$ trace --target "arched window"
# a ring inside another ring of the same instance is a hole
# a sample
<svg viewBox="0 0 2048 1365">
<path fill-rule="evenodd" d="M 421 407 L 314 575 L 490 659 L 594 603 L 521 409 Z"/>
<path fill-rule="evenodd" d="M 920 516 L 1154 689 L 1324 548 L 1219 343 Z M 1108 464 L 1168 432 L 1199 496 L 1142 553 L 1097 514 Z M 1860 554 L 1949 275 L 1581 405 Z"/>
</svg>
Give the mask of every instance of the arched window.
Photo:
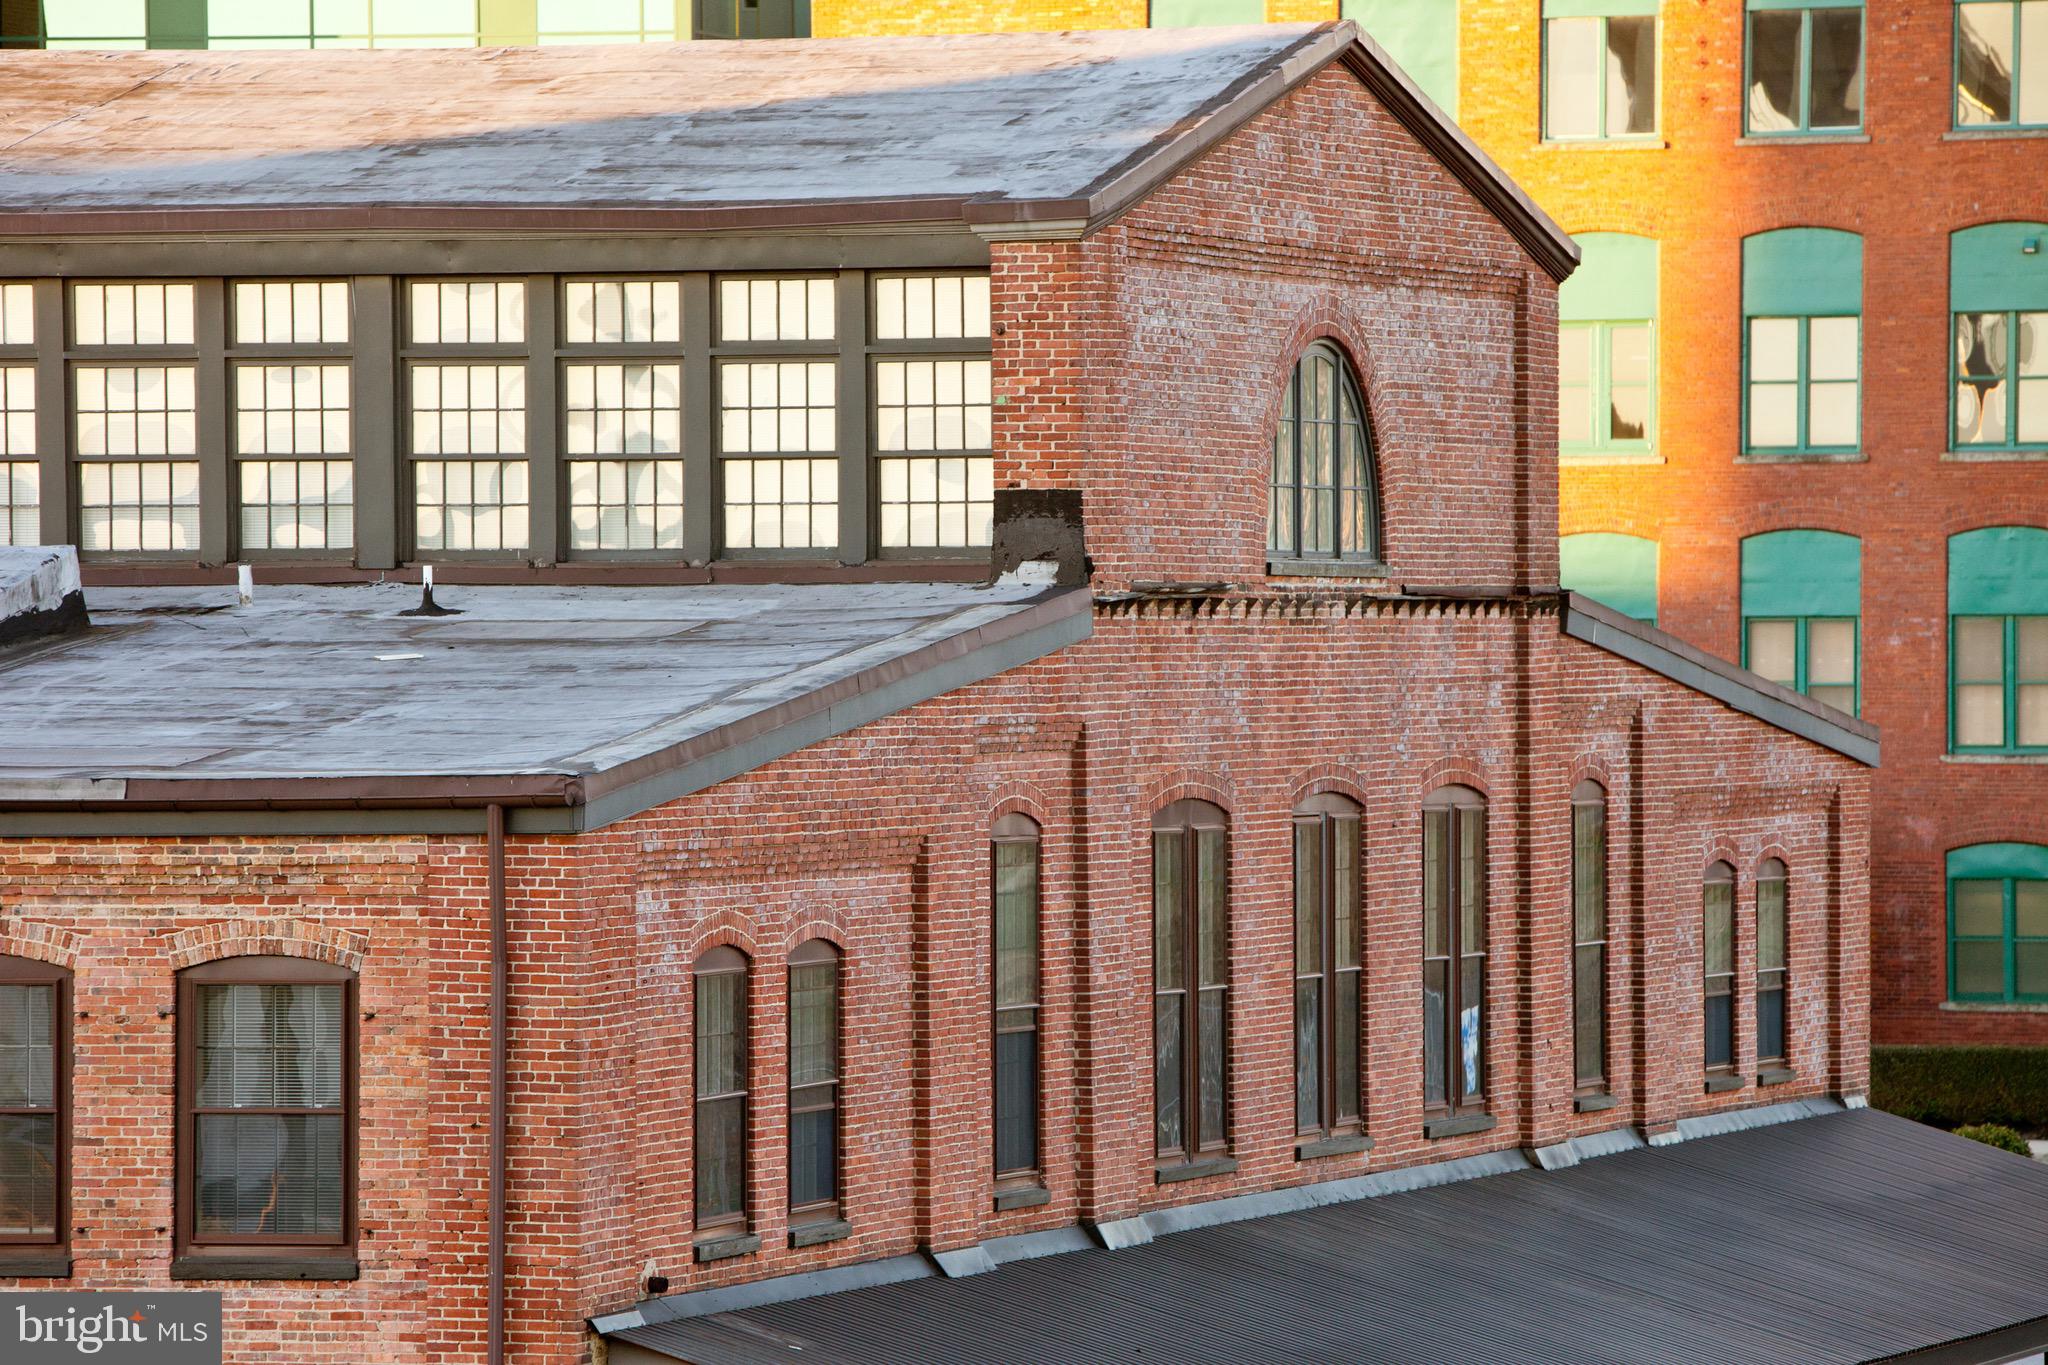
<svg viewBox="0 0 2048 1365">
<path fill-rule="evenodd" d="M 1572 793 L 1572 894 L 1574 937 L 1573 971 L 1575 1086 L 1582 1095 L 1603 1092 L 1607 1084 L 1606 1045 L 1607 890 L 1607 794 L 1597 781 L 1581 781 Z"/>
<path fill-rule="evenodd" d="M 1774 858 L 1765 860 L 1758 868 L 1756 890 L 1756 1053 L 1760 1068 L 1772 1063 L 1781 1068 L 1787 1059 L 1787 871 L 1784 863 Z"/>
<path fill-rule="evenodd" d="M 1703 1009 L 1704 1061 L 1710 1088 L 1715 1088 L 1715 1078 L 1732 1078 L 1735 1060 L 1734 1037 L 1734 868 L 1725 862 L 1716 862 L 1706 871 L 1703 888 Z"/>
<path fill-rule="evenodd" d="M 1298 1133 L 1330 1135 L 1358 1129 L 1360 1121 L 1360 1046 L 1361 874 L 1359 806 L 1339 794 L 1308 797 L 1294 812 L 1295 1042 L 1295 1086 Z"/>
<path fill-rule="evenodd" d="M 789 1203 L 793 1220 L 836 1218 L 839 1198 L 838 1165 L 840 1056 L 840 952 L 831 942 L 814 938 L 797 947 L 789 962 Z"/>
<path fill-rule="evenodd" d="M 356 974 L 330 963 L 283 956 L 241 956 L 196 965 L 178 975 L 178 1200 L 175 1254 L 184 1263 L 288 1248 L 292 1256 L 351 1257 L 355 1237 L 356 1067 Z"/>
<path fill-rule="evenodd" d="M 1759 454 L 1847 453 L 1860 446 L 1860 375 L 1863 242 L 1857 234 L 1832 229 L 1790 228 L 1756 234 L 1744 240 L 1742 296 L 1745 325 L 1745 450 Z"/>
<path fill-rule="evenodd" d="M 734 947 L 720 946 L 701 955 L 694 968 L 694 1046 L 695 1050 L 694 1159 L 695 1225 L 702 1232 L 742 1228 L 746 1221 L 748 1064 L 746 995 L 748 959 Z"/>
<path fill-rule="evenodd" d="M 62 1259 L 68 1231 L 68 1139 L 70 1086 L 69 1001 L 71 974 L 61 967 L 21 957 L 0 955 L 0 1275 L 68 1274 L 43 1261 Z"/>
<path fill-rule="evenodd" d="M 1858 711 L 1858 619 L 1860 608 L 1860 543 L 1855 536 L 1818 530 L 1782 530 L 1746 537 L 1740 545 L 1741 607 L 1743 622 L 1743 662 L 1751 671 L 1853 715 Z"/>
<path fill-rule="evenodd" d="M 1289 379 L 1273 447 L 1268 551 L 1278 560 L 1378 560 L 1378 513 L 1375 464 L 1362 394 L 1348 361 L 1332 344 L 1318 341 L 1305 351 Z"/>
<path fill-rule="evenodd" d="M 1227 1147 L 1228 1035 L 1227 1025 L 1229 872 L 1226 816 L 1216 805 L 1187 799 L 1160 810 L 1153 822 L 1156 1152 L 1163 1161 L 1188 1163 Z"/>
<path fill-rule="evenodd" d="M 1982 447 L 2037 450 L 2048 446 L 2048 258 L 2041 253 L 2048 223 L 2010 222 L 1982 225 L 1956 232 L 1951 239 L 1952 376 L 1954 440 L 1958 449 Z"/>
<path fill-rule="evenodd" d="M 1956 534 L 1949 539 L 1948 584 L 1950 627 L 1950 731 L 1952 752 L 2048 752 L 2048 529 L 2002 525 Z"/>
<path fill-rule="evenodd" d="M 991 888 L 993 917 L 994 1167 L 998 1181 L 1017 1184 L 1036 1183 L 1039 1170 L 1040 1059 L 1039 826 L 1026 815 L 1011 813 L 996 821 L 991 838 Z"/>
<path fill-rule="evenodd" d="M 1430 794 L 1423 808 L 1423 951 L 1425 1112 L 1444 1119 L 1480 1115 L 1485 1103 L 1485 1037 L 1484 990 L 1487 949 L 1486 842 L 1486 804 L 1483 795 L 1465 786 L 1446 786 Z"/>
<path fill-rule="evenodd" d="M 2048 846 L 2011 842 L 1975 844 L 1950 850 L 1946 857 L 1949 921 L 1949 998 L 1958 1001 L 2048 1004 Z"/>
<path fill-rule="evenodd" d="M 1622 533 L 1588 532 L 1562 536 L 1559 543 L 1560 584 L 1565 588 L 1586 595 L 1627 616 L 1655 625 L 1657 620 L 1659 548 L 1657 541 Z"/>
</svg>

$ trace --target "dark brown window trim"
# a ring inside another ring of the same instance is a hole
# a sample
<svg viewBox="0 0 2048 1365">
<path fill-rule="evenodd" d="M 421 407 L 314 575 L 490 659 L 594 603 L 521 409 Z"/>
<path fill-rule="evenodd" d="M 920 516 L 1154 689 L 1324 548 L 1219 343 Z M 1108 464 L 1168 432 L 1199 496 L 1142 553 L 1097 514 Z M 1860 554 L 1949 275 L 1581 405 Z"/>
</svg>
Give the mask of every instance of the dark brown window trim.
<svg viewBox="0 0 2048 1365">
<path fill-rule="evenodd" d="M 1489 1113 L 1472 1113 L 1426 1120 L 1424 1124 L 1424 1137 L 1431 1140 L 1448 1138 L 1488 1131 L 1497 1126 L 1497 1119 Z"/>
<path fill-rule="evenodd" d="M 752 1019 L 752 960 L 737 948 L 721 946 L 709 949 L 698 958 L 692 969 L 691 1032 L 692 1048 L 692 1202 L 698 1261 L 717 1259 L 742 1252 L 716 1249 L 729 1242 L 752 1241 L 748 1251 L 758 1249 L 760 1238 L 748 1232 L 753 1159 L 751 1124 L 753 1119 L 751 1027 Z M 737 1207 L 729 1212 L 705 1213 L 700 1185 L 705 1129 L 702 1112 L 706 1102 L 738 1100 L 740 1112 L 740 1145 Z M 707 977 L 737 976 L 735 1007 L 736 1090 L 706 1094 L 698 1060 L 704 1021 L 703 984 Z"/>
<path fill-rule="evenodd" d="M 1738 1088 L 1742 1082 L 1734 1074 L 1740 1059 L 1739 1019 L 1736 1014 L 1735 970 L 1739 938 L 1736 912 L 1735 873 L 1733 866 L 1725 861 L 1718 861 L 1707 870 L 1702 883 L 1702 1003 L 1703 1053 L 1712 1047 L 1713 1039 L 1707 1036 L 1707 1007 L 1714 999 L 1727 1001 L 1728 1022 L 1726 1031 L 1728 1059 L 1724 1062 L 1704 1062 L 1707 1094 Z M 1717 888 L 1726 888 L 1729 924 L 1726 972 L 1711 972 L 1707 965 L 1712 930 L 1707 911 L 1707 898 Z"/>
<path fill-rule="evenodd" d="M 1167 1162 L 1155 1166 L 1155 1184 L 1166 1184 L 1233 1173 L 1239 1168 L 1235 1158 L 1228 1156 L 1215 1156 L 1186 1161 Z"/>
<path fill-rule="evenodd" d="M 1314 1061 L 1317 1096 L 1314 1123 L 1303 1123 L 1300 1109 L 1303 1058 L 1296 1042 L 1295 1070 L 1297 1139 L 1341 1138 L 1363 1132 L 1364 1085 L 1364 869 L 1363 812 L 1357 803 L 1337 793 L 1322 793 L 1303 800 L 1293 812 L 1293 922 L 1296 1011 L 1303 983 L 1313 980 L 1317 991 L 1317 1054 Z M 1301 853 L 1304 833 L 1313 836 L 1315 856 L 1312 916 L 1316 954 L 1313 972 L 1306 969 L 1302 957 L 1303 867 Z M 1338 998 L 1348 988 L 1353 1015 L 1352 1064 L 1348 1078 L 1338 1064 Z M 1339 852 L 1348 843 L 1351 944 L 1341 944 L 1338 932 Z M 1340 1080 L 1350 1081 L 1349 1104 L 1339 1100 Z"/>
<path fill-rule="evenodd" d="M 789 1246 L 794 1249 L 826 1244 L 845 1239 L 852 1234 L 852 1225 L 844 1219 L 836 1218 L 813 1220 L 793 1224 L 789 1231 Z"/>
<path fill-rule="evenodd" d="M 998 1189 L 993 1200 L 994 1211 L 1000 1212 L 1044 1206 L 1051 1202 L 1051 1192 L 1039 1184 L 1021 1185 Z"/>
<path fill-rule="evenodd" d="M 1193 798 L 1171 803 L 1154 815 L 1152 823 L 1153 940 L 1155 1036 L 1153 1042 L 1153 1064 L 1156 1071 L 1159 1043 L 1156 1023 L 1160 990 L 1158 980 L 1158 859 L 1162 840 L 1178 842 L 1180 875 L 1178 891 L 1181 936 L 1182 976 L 1177 1013 L 1182 1041 L 1179 1085 L 1181 1147 L 1160 1149 L 1155 1116 L 1155 1155 L 1161 1183 L 1216 1173 L 1226 1161 L 1232 1171 L 1236 1163 L 1228 1156 L 1232 1094 L 1230 1009 L 1231 897 L 1232 854 L 1227 815 L 1214 804 Z M 1220 835 L 1221 881 L 1222 982 L 1215 985 L 1204 984 L 1201 953 L 1200 851 L 1204 835 Z M 1202 1120 L 1200 1016 L 1201 997 L 1212 990 L 1222 994 L 1222 1131 L 1212 1134 L 1204 1130 Z M 1186 1174 L 1165 1174 L 1171 1168 Z"/>
<path fill-rule="evenodd" d="M 1368 1152 L 1374 1149 L 1375 1143 L 1373 1138 L 1361 1132 L 1351 1133 L 1342 1133 L 1317 1139 L 1298 1141 L 1295 1151 L 1297 1161 Z"/>
<path fill-rule="evenodd" d="M 1704 1081 L 1704 1093 L 1711 1094 L 1724 1093 L 1743 1089 L 1745 1082 L 1741 1076 L 1733 1074 L 1722 1073 L 1707 1076 Z"/>
<path fill-rule="evenodd" d="M 358 975 L 348 969 L 315 960 L 278 956 L 239 956 L 198 964 L 179 973 L 177 981 L 174 1265 L 188 1265 L 188 1278 L 355 1279 L 354 1252 L 358 1237 L 359 1021 Z M 338 1238 L 241 1236 L 198 1240 L 193 1231 L 197 1214 L 194 1162 L 196 1133 L 198 986 L 223 984 L 292 985 L 341 985 L 343 989 L 342 1089 L 343 1153 L 342 1229 Z"/>
<path fill-rule="evenodd" d="M 1607 824 L 1607 791 L 1590 778 L 1576 785 L 1571 797 L 1572 903 L 1573 949 L 1572 964 L 1575 1095 L 1597 1096 L 1607 1089 L 1610 1039 L 1608 950 L 1611 942 L 1610 912 L 1611 866 Z M 1600 923 L 1598 938 L 1581 938 L 1580 869 L 1578 860 L 1581 818 L 1596 814 L 1600 862 L 1591 871 L 1597 872 Z M 1599 1007 L 1599 1067 L 1590 1067 L 1577 1046 L 1577 1010 L 1579 993 L 1589 984 L 1580 979 L 1582 960 L 1591 949 L 1597 949 L 1600 963 L 1597 979 L 1591 984 Z"/>
<path fill-rule="evenodd" d="M 1617 1107 L 1619 1103 L 1618 1097 L 1607 1093 L 1592 1093 L 1577 1096 L 1574 1100 L 1574 1112 L 1579 1113 L 1603 1112 Z"/>
<path fill-rule="evenodd" d="M 15 985 L 52 985 L 52 1102 L 55 1117 L 54 1228 L 49 1235 L 13 1234 L 0 1236 L 0 1275 L 67 1277 L 71 1274 L 69 1243 L 71 1229 L 72 1117 L 72 972 L 61 966 L 15 955 L 0 955 L 0 983 Z"/>
<path fill-rule="evenodd" d="M 761 1238 L 755 1233 L 741 1233 L 732 1235 L 701 1237 L 693 1243 L 693 1257 L 696 1263 L 704 1263 L 753 1254 L 760 1250 Z"/>
<path fill-rule="evenodd" d="M 1445 925 L 1442 952 L 1433 960 L 1427 950 L 1429 907 L 1425 896 L 1422 908 L 1424 939 L 1423 985 L 1426 996 L 1429 961 L 1440 960 L 1445 964 L 1444 1020 L 1441 1056 L 1443 1100 L 1434 1104 L 1427 1099 L 1428 1065 L 1425 1047 L 1425 1129 L 1465 1118 L 1485 1119 L 1488 1127 L 1489 1040 L 1487 979 L 1491 965 L 1488 824 L 1488 804 L 1481 792 L 1453 784 L 1436 790 L 1424 801 L 1422 854 L 1425 889 L 1427 885 L 1428 821 L 1439 816 L 1444 818 L 1438 873 Z M 1464 1008 L 1464 968 L 1468 958 L 1477 958 L 1480 977 L 1478 1044 L 1478 1087 L 1468 1092 L 1464 1086 L 1461 1016 Z M 1464 940 L 1460 853 L 1468 823 L 1478 821 L 1479 944 L 1476 950 Z M 1453 1127 L 1445 1133 L 1472 1131 Z"/>
<path fill-rule="evenodd" d="M 787 1109 L 792 1138 L 797 1114 L 830 1113 L 832 1129 L 832 1197 L 800 1205 L 792 1203 L 788 1212 L 791 1225 L 840 1222 L 843 1196 L 844 960 L 839 948 L 828 940 L 813 937 L 798 946 L 790 955 L 786 979 Z M 832 975 L 832 1015 L 829 1040 L 832 1057 L 831 1080 L 796 1085 L 796 1021 L 794 1010 L 797 971 L 813 967 L 829 967 Z M 792 1139 L 789 1153 L 789 1189 L 796 1189 L 795 1145 Z"/>
<path fill-rule="evenodd" d="M 990 1156 L 998 1189 L 996 1208 L 1017 1207 L 1002 1203 L 1005 1193 L 1041 1188 L 1043 1152 L 1044 968 L 1043 857 L 1042 828 L 1030 816 L 1015 811 L 999 817 L 992 826 L 989 849 L 991 1086 L 989 1100 L 991 1108 Z M 1030 910 L 1034 927 L 1034 985 L 1030 1004 L 1004 1003 L 1000 996 L 1001 871 L 999 861 L 1003 845 L 1030 847 L 1033 866 L 1033 900 Z M 1031 1165 L 1004 1168 L 999 1153 L 1001 1138 L 1002 1069 L 998 1058 L 1005 1033 L 1029 1032 L 1034 1040 L 1032 1110 L 1034 1128 Z M 1011 1030 L 1004 1027 L 1006 1015 L 1012 1022 Z M 1028 1030 L 1017 1021 L 1028 1017 Z"/>
</svg>

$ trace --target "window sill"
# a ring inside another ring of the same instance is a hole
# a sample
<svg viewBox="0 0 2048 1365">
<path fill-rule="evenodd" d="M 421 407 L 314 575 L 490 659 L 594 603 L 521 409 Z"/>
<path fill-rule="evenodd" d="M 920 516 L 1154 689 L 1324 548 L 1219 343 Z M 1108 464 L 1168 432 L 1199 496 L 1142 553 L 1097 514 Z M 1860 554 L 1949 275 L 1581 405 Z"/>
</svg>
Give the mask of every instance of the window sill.
<svg viewBox="0 0 2048 1365">
<path fill-rule="evenodd" d="M 1817 451 L 1745 452 L 1737 454 L 1735 461 L 1738 465 L 1826 464 L 1868 463 L 1869 454 L 1860 451 Z"/>
<path fill-rule="evenodd" d="M 28 1249 L 11 1249 L 0 1252 L 0 1278 L 69 1278 L 72 1274 L 72 1260 L 67 1252 L 58 1250 Z"/>
<path fill-rule="evenodd" d="M 693 1243 L 693 1256 L 696 1263 L 705 1263 L 758 1253 L 761 1244 L 759 1235 L 751 1233 L 742 1233 L 704 1238 Z"/>
<path fill-rule="evenodd" d="M 1974 1013 L 2040 1014 L 2048 1014 L 2048 1002 L 2006 1001 L 1943 1001 L 1937 1007 L 1944 1011 Z"/>
<path fill-rule="evenodd" d="M 1489 1131 L 1497 1126 L 1497 1119 L 1490 1114 L 1480 1113 L 1426 1120 L 1423 1129 L 1425 1139 L 1442 1139 Z"/>
<path fill-rule="evenodd" d="M 1778 134 L 1772 133 L 1747 133 L 1736 140 L 1736 146 L 1792 146 L 1837 144 L 1842 145 L 1868 144 L 1872 141 L 1869 134 L 1860 130 L 1851 129 L 1834 132 L 1810 130 Z"/>
<path fill-rule="evenodd" d="M 1199 1159 L 1192 1161 L 1155 1166 L 1155 1183 L 1161 1185 L 1233 1173 L 1238 1169 L 1238 1164 L 1233 1157 L 1219 1156 Z"/>
<path fill-rule="evenodd" d="M 1569 150 L 1611 152 L 1635 152 L 1665 150 L 1671 146 L 1668 140 L 1656 135 L 1626 138 L 1540 139 L 1535 145 L 1535 149 L 1541 151 Z"/>
<path fill-rule="evenodd" d="M 2017 447 L 1983 447 L 1945 451 L 1940 458 L 1942 462 L 1965 463 L 2020 463 L 2048 461 L 2048 449 Z"/>
<path fill-rule="evenodd" d="M 1030 1185 L 996 1191 L 993 1202 L 995 1211 L 1000 1212 L 1043 1206 L 1051 1202 L 1051 1192 L 1042 1186 Z"/>
<path fill-rule="evenodd" d="M 1266 562 L 1266 573 L 1270 576 L 1363 578 L 1384 580 L 1391 576 L 1387 565 L 1374 561 L 1278 559 Z"/>
<path fill-rule="evenodd" d="M 1604 1093 L 1599 1093 L 1579 1096 L 1574 1099 L 1574 1113 L 1590 1113 L 1607 1111 L 1617 1107 L 1619 1102 L 1615 1095 Z"/>
<path fill-rule="evenodd" d="M 1797 1078 L 1797 1073 L 1789 1067 L 1774 1067 L 1760 1070 L 1757 1079 L 1757 1084 L 1762 1087 L 1776 1086 L 1794 1082 Z"/>
<path fill-rule="evenodd" d="M 842 1240 L 850 1236 L 853 1229 L 848 1221 L 838 1218 L 807 1221 L 792 1225 L 789 1231 L 789 1244 L 793 1249 L 821 1245 Z"/>
<path fill-rule="evenodd" d="M 1973 752 L 1969 753 L 1948 753 L 1941 756 L 1941 762 L 1971 765 L 2037 765 L 2048 764 L 2048 752 Z"/>
<path fill-rule="evenodd" d="M 1580 451 L 1559 453 L 1559 466 L 1568 468 L 1652 466 L 1660 466 L 1667 463 L 1665 455 L 1654 451 Z"/>
<path fill-rule="evenodd" d="M 1943 134 L 1942 141 L 1966 141 L 2048 137 L 2048 127 L 1993 127 L 1987 128 L 1953 129 Z"/>
<path fill-rule="evenodd" d="M 318 1281 L 355 1281 L 361 1276 L 355 1257 L 294 1255 L 286 1253 L 220 1254 L 183 1254 L 174 1258 L 170 1270 L 170 1279 L 181 1281 L 228 1280 Z"/>
<path fill-rule="evenodd" d="M 1369 1152 L 1375 1145 L 1374 1139 L 1364 1133 L 1353 1133 L 1301 1140 L 1296 1145 L 1296 1160 L 1304 1160 Z"/>
<path fill-rule="evenodd" d="M 1737 1075 L 1730 1074 L 1726 1075 L 1712 1075 L 1705 1078 L 1704 1093 L 1713 1094 L 1732 1092 L 1742 1089 L 1744 1085 L 1743 1079 Z"/>
</svg>

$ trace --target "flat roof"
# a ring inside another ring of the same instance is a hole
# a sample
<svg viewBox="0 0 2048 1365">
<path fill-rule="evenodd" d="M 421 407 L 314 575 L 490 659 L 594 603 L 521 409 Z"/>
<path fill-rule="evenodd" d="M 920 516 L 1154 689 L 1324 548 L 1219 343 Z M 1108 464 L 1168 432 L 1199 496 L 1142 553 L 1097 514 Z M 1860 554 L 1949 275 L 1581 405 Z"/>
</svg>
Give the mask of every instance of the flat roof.
<svg viewBox="0 0 2048 1365">
<path fill-rule="evenodd" d="M 1088 633 L 1088 594 L 1011 580 L 990 587 L 917 583 L 599 588 L 441 586 L 436 601 L 461 615 L 406 616 L 422 599 L 417 585 L 263 586 L 244 608 L 231 587 L 92 589 L 90 631 L 0 648 L 0 689 L 7 693 L 7 742 L 0 745 L 0 805 L 283 805 L 353 799 L 369 805 L 476 804 L 494 794 L 515 804 L 583 807 L 583 827 L 664 801 L 792 750 L 1050 651 Z"/>
<path fill-rule="evenodd" d="M 1094 1247 L 1012 1261 L 963 1280 L 927 1275 L 806 1298 L 659 1320 L 659 1309 L 688 1312 L 688 1295 L 595 1323 L 615 1343 L 614 1359 L 834 1365 L 916 1358 L 932 1365 L 1104 1361 L 1269 1362 L 1365 1360 L 1664 1363 L 1860 1362 L 1927 1350 L 1934 1361 L 2005 1361 L 2048 1343 L 2048 1167 L 1875 1110 L 1850 1110 L 1661 1146 L 1642 1145 L 1554 1170 L 1519 1170 L 1204 1227 L 1201 1208 L 1150 1215 L 1165 1235 L 1115 1251 Z M 1278 1194 L 1313 1200 L 1318 1186 Z"/>
</svg>

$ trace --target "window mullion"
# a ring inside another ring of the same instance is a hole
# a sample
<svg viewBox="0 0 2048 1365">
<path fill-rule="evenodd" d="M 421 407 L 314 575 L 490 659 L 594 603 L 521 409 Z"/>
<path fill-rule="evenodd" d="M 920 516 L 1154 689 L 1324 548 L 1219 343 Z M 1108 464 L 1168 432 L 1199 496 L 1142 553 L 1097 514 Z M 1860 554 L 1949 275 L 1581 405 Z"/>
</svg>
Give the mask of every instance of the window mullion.
<svg viewBox="0 0 2048 1365">
<path fill-rule="evenodd" d="M 220 278 L 202 278 L 193 282 L 193 339 L 197 353 L 194 368 L 196 458 L 200 467 L 200 533 L 198 556 L 204 563 L 217 564 L 228 562 L 231 509 L 236 499 L 228 437 L 231 376 L 226 361 L 225 281 Z"/>
<path fill-rule="evenodd" d="M 521 557 L 537 563 L 553 564 L 559 561 L 563 518 L 560 508 L 565 477 L 560 457 L 564 419 L 559 399 L 560 367 L 556 357 L 561 345 L 557 283 L 554 276 L 536 275 L 526 278 L 527 325 L 525 329 L 526 437 L 529 509 L 527 543 Z"/>
<path fill-rule="evenodd" d="M 2007 616 L 2003 618 L 2002 679 L 2003 701 L 2004 748 L 2017 749 L 2019 744 L 2017 721 L 2017 616 Z"/>
<path fill-rule="evenodd" d="M 1801 24 L 1798 75 L 1799 80 L 1798 99 L 1798 131 L 1809 132 L 1812 127 L 1812 105 L 1811 86 L 1813 51 L 1812 40 L 1813 10 L 1801 10 Z"/>
<path fill-rule="evenodd" d="M 1811 448 L 1810 431 L 1810 405 L 1811 385 L 1810 360 L 1810 315 L 1798 319 L 1796 387 L 1795 391 L 1797 426 L 1796 432 L 1797 448 L 1803 451 Z"/>
<path fill-rule="evenodd" d="M 2016 879 L 2008 878 L 2002 882 L 2003 916 L 2003 945 L 2002 960 L 2004 980 L 2003 995 L 2006 1000 L 2016 1000 L 2018 992 L 2017 971 L 2017 950 Z"/>
<path fill-rule="evenodd" d="M 1337 1053 L 1335 1033 L 1338 956 L 1334 921 L 1335 911 L 1335 841 L 1336 822 L 1325 814 L 1318 816 L 1319 856 L 1322 870 L 1319 889 L 1318 930 L 1321 941 L 1319 964 L 1322 972 L 1318 994 L 1320 1048 L 1318 1057 L 1322 1128 L 1327 1133 L 1335 1130 L 1337 1116 L 1335 1060 Z"/>
<path fill-rule="evenodd" d="M 838 270 L 835 288 L 836 375 L 839 519 L 837 559 L 845 563 L 861 563 L 869 559 L 873 513 L 871 490 L 875 456 L 870 395 L 868 293 L 867 273 L 862 269 Z"/>
<path fill-rule="evenodd" d="M 712 440 L 713 426 L 719 419 L 715 409 L 711 277 L 707 272 L 689 272 L 681 277 L 681 302 L 683 395 L 682 454 L 684 462 L 684 558 L 698 564 L 710 562 L 716 552 L 719 488 L 716 476 Z"/>
<path fill-rule="evenodd" d="M 1597 96 L 1594 138 L 1605 140 L 1608 136 L 1607 110 L 1608 92 L 1606 57 L 1608 50 L 1608 27 L 1611 20 L 1603 16 L 1599 21 L 1599 38 L 1595 53 L 1595 77 Z"/>
</svg>

